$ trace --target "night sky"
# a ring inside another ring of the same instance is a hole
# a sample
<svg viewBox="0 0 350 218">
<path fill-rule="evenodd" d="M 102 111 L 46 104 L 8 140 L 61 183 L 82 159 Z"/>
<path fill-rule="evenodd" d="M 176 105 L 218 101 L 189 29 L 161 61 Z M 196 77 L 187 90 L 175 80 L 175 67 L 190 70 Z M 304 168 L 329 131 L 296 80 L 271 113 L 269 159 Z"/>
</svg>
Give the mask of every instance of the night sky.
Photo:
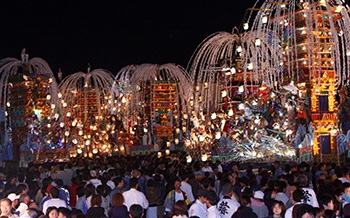
<svg viewBox="0 0 350 218">
<path fill-rule="evenodd" d="M 167 0 L 112 0 L 108 1 L 102 0 L 39 1 L 30 0 L 22 1 L 1 1 L 0 14 L 0 59 L 8 57 L 20 58 L 21 49 L 26 48 L 30 58 L 39 57 L 47 61 L 53 71 L 56 75 L 60 66 L 64 75 L 71 74 L 80 71 L 86 72 L 88 63 L 90 63 L 92 69 L 103 68 L 108 70 L 115 74 L 125 65 L 149 63 L 155 64 L 176 63 L 186 68 L 188 61 L 198 45 L 210 34 L 220 31 L 231 32 L 234 26 L 240 26 L 248 8 L 254 5 L 255 0 Z"/>
</svg>

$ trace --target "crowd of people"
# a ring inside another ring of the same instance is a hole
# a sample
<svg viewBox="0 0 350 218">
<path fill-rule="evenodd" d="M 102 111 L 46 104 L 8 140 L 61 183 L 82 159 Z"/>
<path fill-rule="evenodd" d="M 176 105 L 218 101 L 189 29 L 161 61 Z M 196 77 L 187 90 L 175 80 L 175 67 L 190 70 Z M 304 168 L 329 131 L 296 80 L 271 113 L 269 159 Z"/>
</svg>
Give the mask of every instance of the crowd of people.
<svg viewBox="0 0 350 218">
<path fill-rule="evenodd" d="M 66 163 L 49 163 L 35 164 L 16 172 L 10 172 L 0 173 L 0 218 L 35 218 L 39 217 L 58 218 L 100 218 L 104 217 L 117 218 L 164 218 L 168 217 L 181 218 L 187 217 L 212 218 L 277 218 L 281 217 L 290 218 L 305 218 L 309 217 L 342 218 L 350 217 L 350 186 L 349 169 L 345 166 L 338 166 L 332 163 L 320 163 L 311 165 L 305 162 L 298 164 L 281 163 L 277 160 L 269 167 L 263 167 L 248 165 L 241 166 L 237 163 L 222 163 L 218 160 L 214 162 L 208 161 L 195 161 L 188 164 L 182 153 L 175 153 L 170 156 L 159 158 L 153 154 L 146 157 L 115 156 L 113 157 L 75 158 Z"/>
</svg>

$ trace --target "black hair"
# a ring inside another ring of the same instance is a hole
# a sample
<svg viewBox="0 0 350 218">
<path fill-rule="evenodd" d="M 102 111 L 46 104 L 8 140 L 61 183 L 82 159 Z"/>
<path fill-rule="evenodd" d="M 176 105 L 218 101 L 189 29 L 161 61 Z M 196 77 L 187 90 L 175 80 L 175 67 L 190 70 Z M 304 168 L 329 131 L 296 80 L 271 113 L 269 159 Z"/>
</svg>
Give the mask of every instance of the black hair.
<svg viewBox="0 0 350 218">
<path fill-rule="evenodd" d="M 131 217 L 132 218 L 141 218 L 143 216 L 143 212 L 144 212 L 142 207 L 141 206 L 137 204 L 134 204 L 130 206 L 129 210 L 129 214 Z"/>
<path fill-rule="evenodd" d="M 134 177 L 132 178 L 131 178 L 129 182 L 130 186 L 130 188 L 135 188 L 137 186 L 138 182 L 138 178 Z"/>
</svg>

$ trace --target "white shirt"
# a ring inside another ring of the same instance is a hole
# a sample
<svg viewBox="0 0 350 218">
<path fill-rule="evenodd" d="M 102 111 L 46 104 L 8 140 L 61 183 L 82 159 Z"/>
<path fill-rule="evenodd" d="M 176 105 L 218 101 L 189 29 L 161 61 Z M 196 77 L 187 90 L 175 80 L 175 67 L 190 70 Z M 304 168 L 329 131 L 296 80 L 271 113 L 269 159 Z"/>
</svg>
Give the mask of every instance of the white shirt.
<svg viewBox="0 0 350 218">
<path fill-rule="evenodd" d="M 203 217 L 207 217 L 208 212 L 207 209 L 206 204 L 204 203 L 202 203 L 197 199 L 195 202 L 190 208 L 188 212 L 189 213 L 189 217 L 194 216 Z"/>
<path fill-rule="evenodd" d="M 220 214 L 218 210 L 214 204 L 213 207 L 212 205 L 209 209 L 208 207 L 208 214 L 207 218 L 221 218 Z"/>
<path fill-rule="evenodd" d="M 48 207 L 54 206 L 58 208 L 60 207 L 64 207 L 67 208 L 67 205 L 65 201 L 58 198 L 55 198 L 48 200 L 44 202 L 43 206 L 43 210 L 42 210 L 45 215 L 46 213 L 46 211 Z"/>
<path fill-rule="evenodd" d="M 240 203 L 233 199 L 231 198 L 225 197 L 219 201 L 216 206 L 220 214 L 221 218 L 231 218 L 231 217 L 237 210 L 240 205 Z"/>
<path fill-rule="evenodd" d="M 181 185 L 180 189 L 184 192 L 185 192 L 188 199 L 190 199 L 191 202 L 195 201 L 192 191 L 192 189 L 191 185 L 186 182 L 182 181 L 181 184 Z"/>
<path fill-rule="evenodd" d="M 307 201 L 306 203 L 316 208 L 320 207 L 319 206 L 317 198 L 315 193 L 313 189 L 306 187 L 301 188 L 304 190 L 305 194 L 306 197 L 307 195 Z"/>
<path fill-rule="evenodd" d="M 207 167 L 202 167 L 201 171 L 204 172 L 214 173 L 213 172 L 213 171 L 211 167 L 209 166 Z"/>
<path fill-rule="evenodd" d="M 294 206 L 302 203 L 298 202 L 296 203 L 291 207 L 286 210 L 285 215 L 284 217 L 287 218 L 292 218 L 293 210 Z"/>
<path fill-rule="evenodd" d="M 350 180 L 348 178 L 344 177 L 341 177 L 337 179 L 339 180 L 343 183 L 348 182 L 350 183 Z"/>
<path fill-rule="evenodd" d="M 142 206 L 145 209 L 147 209 L 149 205 L 149 203 L 145 196 L 142 192 L 139 191 L 134 188 L 131 188 L 131 189 L 122 193 L 125 201 L 124 200 L 124 204 L 127 208 L 129 212 L 129 210 L 130 206 L 134 204 L 138 204 Z"/>
<path fill-rule="evenodd" d="M 101 180 L 97 179 L 90 179 L 88 182 L 88 184 L 93 184 L 95 187 L 96 189 L 99 185 L 103 185 L 102 184 Z"/>
<path fill-rule="evenodd" d="M 27 209 L 28 209 L 28 206 L 24 203 L 20 203 L 19 207 L 16 209 L 16 212 L 19 212 L 19 216 L 21 216 L 25 214 Z"/>
</svg>

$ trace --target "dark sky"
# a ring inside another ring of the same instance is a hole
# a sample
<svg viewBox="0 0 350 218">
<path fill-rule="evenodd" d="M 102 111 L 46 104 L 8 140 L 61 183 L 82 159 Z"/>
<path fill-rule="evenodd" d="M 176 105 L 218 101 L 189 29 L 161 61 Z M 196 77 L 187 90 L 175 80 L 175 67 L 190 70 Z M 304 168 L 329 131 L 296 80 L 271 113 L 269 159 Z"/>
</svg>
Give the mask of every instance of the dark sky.
<svg viewBox="0 0 350 218">
<path fill-rule="evenodd" d="M 81 71 L 86 72 L 88 62 L 93 69 L 104 68 L 115 74 L 125 65 L 149 63 L 158 64 L 175 63 L 185 67 L 196 48 L 206 37 L 215 32 L 220 31 L 231 32 L 233 27 L 240 25 L 247 8 L 253 6 L 255 0 L 138 0 L 86 0 L 82 1 L 78 0 L 61 1 L 47 0 L 25 0 L 21 1 L 11 0 L 1 1 L 0 14 L 0 58 L 13 57 L 20 59 L 20 51 L 25 47 L 30 58 L 39 57 L 47 61 L 55 75 L 60 67 L 65 75 Z"/>
</svg>

